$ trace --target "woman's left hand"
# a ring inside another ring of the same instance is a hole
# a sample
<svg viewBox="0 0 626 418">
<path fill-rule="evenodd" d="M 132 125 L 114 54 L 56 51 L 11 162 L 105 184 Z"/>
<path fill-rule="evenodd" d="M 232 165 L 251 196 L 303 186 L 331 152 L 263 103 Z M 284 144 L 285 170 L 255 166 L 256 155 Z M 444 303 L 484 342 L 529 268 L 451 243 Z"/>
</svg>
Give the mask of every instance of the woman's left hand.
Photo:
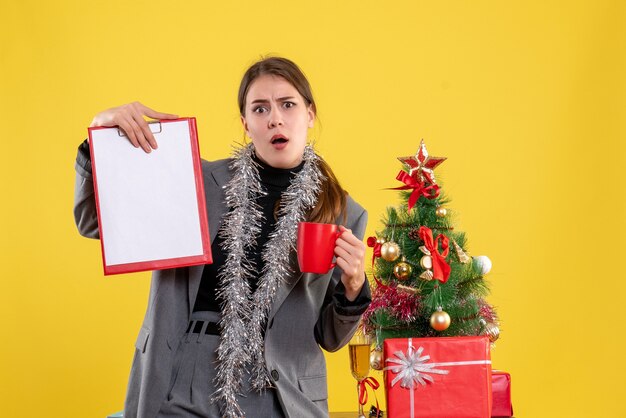
<svg viewBox="0 0 626 418">
<path fill-rule="evenodd" d="M 337 240 L 334 252 L 336 257 L 336 263 L 342 270 L 341 280 L 345 286 L 346 292 L 346 298 L 351 301 L 355 300 L 360 292 L 365 281 L 365 275 L 364 271 L 366 247 L 364 243 L 351 233 L 352 231 L 340 225 L 339 227 L 341 234 Z"/>
</svg>

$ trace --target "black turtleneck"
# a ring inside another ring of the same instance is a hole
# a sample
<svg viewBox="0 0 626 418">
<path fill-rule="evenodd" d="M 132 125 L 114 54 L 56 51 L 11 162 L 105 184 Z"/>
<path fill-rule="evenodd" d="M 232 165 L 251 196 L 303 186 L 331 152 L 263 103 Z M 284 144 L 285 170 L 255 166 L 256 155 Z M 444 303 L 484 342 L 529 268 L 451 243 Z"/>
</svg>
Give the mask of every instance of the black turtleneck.
<svg viewBox="0 0 626 418">
<path fill-rule="evenodd" d="M 259 165 L 259 174 L 261 183 L 267 194 L 258 198 L 257 202 L 260 206 L 264 217 L 261 227 L 261 231 L 256 241 L 256 246 L 248 250 L 246 254 L 248 259 L 256 264 L 255 275 L 250 281 L 252 292 L 256 289 L 264 263 L 261 256 L 265 245 L 276 224 L 275 214 L 275 208 L 281 196 L 297 173 L 302 169 L 304 162 L 291 169 L 282 169 L 273 167 L 261 162 L 258 158 L 254 157 L 255 162 Z M 200 286 L 194 307 L 194 311 L 220 311 L 219 302 L 216 295 L 219 281 L 217 277 L 218 272 L 226 260 L 226 256 L 221 247 L 222 239 L 218 233 L 211 246 L 213 263 L 204 267 Z"/>
</svg>

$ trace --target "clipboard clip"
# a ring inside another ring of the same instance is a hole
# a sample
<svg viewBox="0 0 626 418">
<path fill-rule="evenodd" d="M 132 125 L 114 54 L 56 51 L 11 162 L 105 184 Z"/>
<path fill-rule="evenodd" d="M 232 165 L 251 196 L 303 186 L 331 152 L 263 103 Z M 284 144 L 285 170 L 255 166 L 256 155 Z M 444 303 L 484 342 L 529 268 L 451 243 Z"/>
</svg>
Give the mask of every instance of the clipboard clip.
<svg viewBox="0 0 626 418">
<path fill-rule="evenodd" d="M 151 121 L 153 122 L 148 122 L 148 125 L 150 129 L 153 134 L 157 134 L 162 132 L 162 126 L 160 121 Z M 122 129 L 118 127 L 117 132 L 118 130 L 118 136 L 122 137 L 126 137 L 127 136 Z"/>
</svg>

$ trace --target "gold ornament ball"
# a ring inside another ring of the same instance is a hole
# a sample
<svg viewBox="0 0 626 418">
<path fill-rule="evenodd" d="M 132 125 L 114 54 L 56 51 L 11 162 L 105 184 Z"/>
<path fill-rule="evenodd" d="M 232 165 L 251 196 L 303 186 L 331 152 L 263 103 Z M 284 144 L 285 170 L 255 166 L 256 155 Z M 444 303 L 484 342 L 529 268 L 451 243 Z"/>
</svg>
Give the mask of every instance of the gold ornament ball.
<svg viewBox="0 0 626 418">
<path fill-rule="evenodd" d="M 381 255 L 383 259 L 387 261 L 392 262 L 398 259 L 400 255 L 400 249 L 398 244 L 392 241 L 382 244 L 381 251 Z"/>
<path fill-rule="evenodd" d="M 382 350 L 376 349 L 371 352 L 370 357 L 370 365 L 372 369 L 377 370 L 382 370 L 383 368 L 383 361 Z"/>
<path fill-rule="evenodd" d="M 492 323 L 488 323 L 485 328 L 485 333 L 489 338 L 490 342 L 495 342 L 499 337 L 500 332 L 499 328 L 496 324 Z"/>
<path fill-rule="evenodd" d="M 441 206 L 440 206 L 436 209 L 435 213 L 437 217 L 442 218 L 446 216 L 447 214 L 447 210 L 445 207 Z"/>
<path fill-rule="evenodd" d="M 430 326 L 437 331 L 443 331 L 447 329 L 450 325 L 451 321 L 450 316 L 444 311 L 440 308 L 430 316 Z"/>
<path fill-rule="evenodd" d="M 397 279 L 402 281 L 406 280 L 410 277 L 412 272 L 412 268 L 411 265 L 403 261 L 398 263 L 394 266 L 394 274 Z"/>
</svg>

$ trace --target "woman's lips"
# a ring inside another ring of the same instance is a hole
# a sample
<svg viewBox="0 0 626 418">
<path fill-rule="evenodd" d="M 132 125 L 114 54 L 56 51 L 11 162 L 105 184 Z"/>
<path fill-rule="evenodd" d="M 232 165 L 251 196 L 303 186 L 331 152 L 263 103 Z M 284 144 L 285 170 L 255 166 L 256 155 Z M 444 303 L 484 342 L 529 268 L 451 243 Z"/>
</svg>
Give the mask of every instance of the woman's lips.
<svg viewBox="0 0 626 418">
<path fill-rule="evenodd" d="M 281 150 L 287 146 L 289 140 L 283 135 L 274 135 L 271 139 L 271 143 L 274 148 L 278 150 Z"/>
</svg>

